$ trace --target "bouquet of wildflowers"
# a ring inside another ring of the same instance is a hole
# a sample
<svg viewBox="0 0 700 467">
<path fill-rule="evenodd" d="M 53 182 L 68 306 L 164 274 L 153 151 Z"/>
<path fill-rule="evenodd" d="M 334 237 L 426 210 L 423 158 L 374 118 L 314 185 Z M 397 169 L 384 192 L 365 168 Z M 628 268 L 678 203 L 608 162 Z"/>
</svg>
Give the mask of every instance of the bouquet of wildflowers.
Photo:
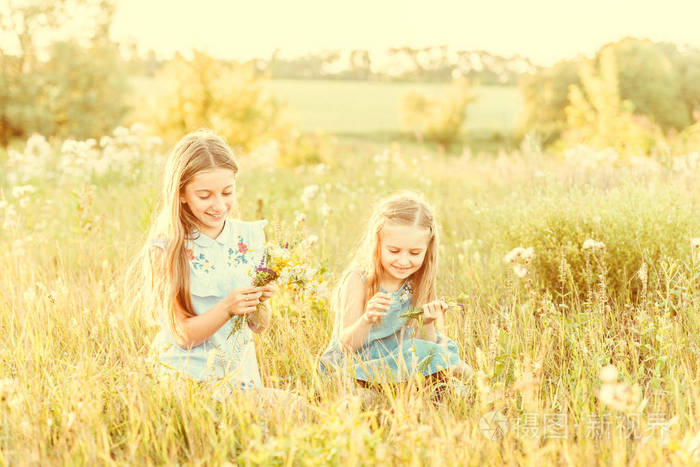
<svg viewBox="0 0 700 467">
<path fill-rule="evenodd" d="M 310 249 L 319 238 L 313 236 L 297 241 L 274 241 L 266 243 L 264 253 L 260 264 L 251 271 L 252 285 L 258 287 L 264 286 L 274 281 L 278 287 L 291 293 L 296 297 L 317 299 L 325 297 L 326 291 L 326 274 L 324 268 L 316 265 L 316 261 L 309 255 Z M 255 322 L 258 318 L 260 310 L 259 309 L 248 316 L 236 317 L 229 337 L 240 330 L 249 318 Z"/>
<path fill-rule="evenodd" d="M 274 281 L 279 277 L 279 272 L 268 266 L 270 259 L 270 254 L 268 249 L 266 248 L 260 263 L 256 268 L 251 271 L 252 279 L 252 285 L 256 287 L 262 287 L 269 284 Z M 248 315 L 246 315 L 236 317 L 228 337 L 229 338 L 234 334 L 241 330 L 248 320 Z M 257 310 L 251 314 L 250 319 L 256 321 L 257 320 L 261 305 L 258 305 Z"/>
</svg>

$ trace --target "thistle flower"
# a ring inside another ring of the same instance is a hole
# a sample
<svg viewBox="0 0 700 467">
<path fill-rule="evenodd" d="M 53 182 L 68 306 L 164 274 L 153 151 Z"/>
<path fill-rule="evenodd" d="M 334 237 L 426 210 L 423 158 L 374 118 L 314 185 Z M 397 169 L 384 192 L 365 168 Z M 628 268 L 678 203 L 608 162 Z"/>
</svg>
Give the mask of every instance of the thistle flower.
<svg viewBox="0 0 700 467">
<path fill-rule="evenodd" d="M 253 280 L 253 286 L 260 287 L 267 285 L 278 278 L 279 274 L 274 270 L 270 268 L 266 267 L 262 264 L 255 269 Z"/>
<path fill-rule="evenodd" d="M 530 262 L 535 256 L 535 252 L 533 247 L 523 248 L 525 247 L 516 247 L 507 254 L 505 255 L 504 260 L 505 263 L 512 264 L 520 260 L 525 263 Z"/>
</svg>

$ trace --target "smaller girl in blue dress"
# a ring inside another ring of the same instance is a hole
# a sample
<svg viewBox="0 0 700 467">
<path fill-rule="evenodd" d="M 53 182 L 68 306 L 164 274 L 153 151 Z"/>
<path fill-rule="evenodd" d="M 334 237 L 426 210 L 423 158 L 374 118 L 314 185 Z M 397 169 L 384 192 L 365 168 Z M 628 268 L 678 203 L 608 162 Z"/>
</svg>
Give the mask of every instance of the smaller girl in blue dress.
<svg viewBox="0 0 700 467">
<path fill-rule="evenodd" d="M 146 277 L 150 278 L 152 305 L 162 327 L 152 343 L 161 372 L 183 374 L 196 380 L 214 383 L 214 388 L 222 390 L 216 396 L 225 395 L 235 389 L 254 389 L 266 399 L 292 399 L 285 391 L 262 388 L 252 333 L 260 333 L 269 326 L 270 312 L 266 302 L 273 294 L 272 286 L 253 287 L 251 272 L 263 259 L 265 238 L 263 228 L 267 221 L 243 221 L 228 217 L 235 203 L 236 178 L 238 167 L 231 150 L 221 138 L 205 129 L 185 135 L 176 145 L 167 162 L 160 209 L 147 246 Z M 245 326 L 238 322 L 246 316 Z"/>
<path fill-rule="evenodd" d="M 349 370 L 359 383 L 403 382 L 419 372 L 426 376 L 441 376 L 448 372 L 462 379 L 470 378 L 472 370 L 460 357 L 457 345 L 441 332 L 446 304 L 436 296 L 436 277 L 438 265 L 438 232 L 432 208 L 419 196 L 410 192 L 403 192 L 383 200 L 376 206 L 363 241 L 349 266 L 343 274 L 331 300 L 335 318 L 331 341 L 321 358 L 321 371 L 326 374 L 338 369 Z M 402 315 L 414 307 L 422 307 L 423 312 L 420 325 Z"/>
</svg>

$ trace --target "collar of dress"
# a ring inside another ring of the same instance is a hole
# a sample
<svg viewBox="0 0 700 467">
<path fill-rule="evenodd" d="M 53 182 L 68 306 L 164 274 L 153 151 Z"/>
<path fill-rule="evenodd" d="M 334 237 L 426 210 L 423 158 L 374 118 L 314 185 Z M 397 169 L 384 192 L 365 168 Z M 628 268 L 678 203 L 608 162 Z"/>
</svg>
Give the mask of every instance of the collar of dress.
<svg viewBox="0 0 700 467">
<path fill-rule="evenodd" d="M 218 236 L 214 239 L 211 238 L 195 229 L 193 232 L 193 240 L 195 244 L 199 247 L 206 248 L 214 245 L 217 243 L 222 246 L 226 244 L 227 240 L 231 238 L 232 223 L 230 219 L 225 219 L 224 227 Z"/>
</svg>

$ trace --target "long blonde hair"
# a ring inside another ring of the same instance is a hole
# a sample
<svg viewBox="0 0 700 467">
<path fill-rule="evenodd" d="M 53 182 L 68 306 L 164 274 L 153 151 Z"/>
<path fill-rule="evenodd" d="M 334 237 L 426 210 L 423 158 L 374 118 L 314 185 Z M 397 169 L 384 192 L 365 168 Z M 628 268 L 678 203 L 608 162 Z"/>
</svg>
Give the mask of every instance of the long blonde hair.
<svg viewBox="0 0 700 467">
<path fill-rule="evenodd" d="M 181 202 L 181 198 L 188 183 L 200 172 L 218 168 L 230 169 L 237 175 L 238 166 L 231 150 L 224 140 L 208 130 L 198 130 L 185 135 L 175 146 L 166 163 L 160 205 L 156 220 L 151 228 L 147 245 L 148 257 L 144 263 L 146 280 L 151 286 L 153 312 L 166 312 L 167 321 L 175 333 L 182 335 L 175 317 L 175 306 L 179 305 L 188 317 L 195 315 L 190 296 L 190 268 L 186 250 L 186 242 L 195 238 L 197 220 L 187 205 Z M 164 242 L 165 250 L 161 264 L 154 264 L 153 241 Z"/>
<path fill-rule="evenodd" d="M 438 263 L 439 236 L 434 211 L 419 193 L 402 191 L 380 201 L 376 206 L 372 214 L 369 225 L 355 254 L 349 265 L 344 271 L 333 295 L 332 305 L 336 314 L 342 312 L 342 308 L 349 276 L 354 272 L 362 272 L 366 286 L 365 303 L 379 291 L 382 277 L 381 256 L 381 230 L 388 223 L 416 226 L 431 231 L 423 263 L 419 269 L 410 277 L 412 292 L 411 302 L 413 306 L 419 306 L 436 299 L 436 282 Z"/>
</svg>

